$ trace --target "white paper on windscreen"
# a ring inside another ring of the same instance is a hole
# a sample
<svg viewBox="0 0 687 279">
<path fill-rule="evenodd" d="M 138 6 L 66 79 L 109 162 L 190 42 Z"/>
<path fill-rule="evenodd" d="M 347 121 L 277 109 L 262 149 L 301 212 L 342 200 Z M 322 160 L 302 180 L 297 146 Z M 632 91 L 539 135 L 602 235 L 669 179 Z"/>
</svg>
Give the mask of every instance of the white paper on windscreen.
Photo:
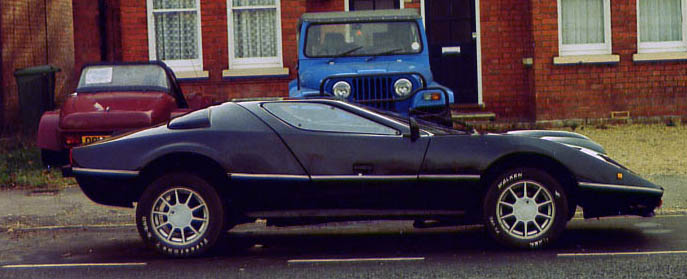
<svg viewBox="0 0 687 279">
<path fill-rule="evenodd" d="M 90 68 L 86 74 L 86 78 L 85 83 L 88 84 L 92 84 L 111 83 L 112 81 L 112 76 L 113 68 L 111 67 L 101 67 L 97 68 Z"/>
</svg>

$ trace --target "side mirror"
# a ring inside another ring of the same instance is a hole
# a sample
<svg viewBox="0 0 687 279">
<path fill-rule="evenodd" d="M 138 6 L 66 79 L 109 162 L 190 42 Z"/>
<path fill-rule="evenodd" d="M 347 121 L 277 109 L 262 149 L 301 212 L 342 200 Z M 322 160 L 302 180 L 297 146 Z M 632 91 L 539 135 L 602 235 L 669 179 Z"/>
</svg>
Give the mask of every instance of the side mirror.
<svg viewBox="0 0 687 279">
<path fill-rule="evenodd" d="M 417 122 L 414 117 L 409 117 L 409 122 L 410 134 L 403 135 L 405 136 L 403 137 L 408 137 L 410 138 L 412 142 L 414 142 L 420 137 L 419 128 Z"/>
</svg>

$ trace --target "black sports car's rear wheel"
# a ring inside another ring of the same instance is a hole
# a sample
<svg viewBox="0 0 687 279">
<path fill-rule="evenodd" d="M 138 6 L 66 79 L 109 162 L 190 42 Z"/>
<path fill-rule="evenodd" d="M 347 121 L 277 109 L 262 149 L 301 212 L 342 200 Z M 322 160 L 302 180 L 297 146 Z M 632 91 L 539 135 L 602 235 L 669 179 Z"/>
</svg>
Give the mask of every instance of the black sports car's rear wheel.
<svg viewBox="0 0 687 279">
<path fill-rule="evenodd" d="M 200 255 L 212 247 L 216 242 L 223 230 L 224 214 L 224 209 L 217 191 L 205 180 L 193 174 L 187 173 L 174 173 L 162 176 L 155 180 L 144 192 L 139 201 L 136 212 L 137 228 L 144 241 L 149 245 L 165 255 L 177 257 L 186 257 Z"/>
<path fill-rule="evenodd" d="M 509 170 L 496 179 L 490 186 L 483 203 L 484 221 L 490 236 L 499 242 L 510 247 L 535 249 L 546 245 L 557 238 L 564 229 L 568 219 L 568 208 L 566 194 L 560 183 L 548 174 L 540 170 L 531 168 Z"/>
</svg>

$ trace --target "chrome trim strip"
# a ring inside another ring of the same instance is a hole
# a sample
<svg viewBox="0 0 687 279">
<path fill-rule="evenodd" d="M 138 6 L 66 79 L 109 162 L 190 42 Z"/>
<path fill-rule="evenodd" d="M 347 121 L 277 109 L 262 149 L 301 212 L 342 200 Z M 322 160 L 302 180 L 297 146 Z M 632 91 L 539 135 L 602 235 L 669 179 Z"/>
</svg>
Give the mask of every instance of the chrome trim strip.
<svg viewBox="0 0 687 279">
<path fill-rule="evenodd" d="M 395 181 L 410 180 L 416 180 L 418 175 L 313 175 L 312 178 L 313 181 L 337 181 L 342 180 L 340 181 L 353 180 L 391 180 Z"/>
<path fill-rule="evenodd" d="M 580 187 L 597 189 L 618 190 L 628 190 L 648 192 L 653 193 L 661 194 L 665 191 L 661 189 L 650 188 L 637 186 L 625 185 L 606 184 L 596 183 L 582 182 L 578 182 Z"/>
<path fill-rule="evenodd" d="M 230 177 L 243 178 L 272 178 L 293 179 L 309 179 L 309 176 L 305 175 L 299 175 L 277 174 L 259 174 L 237 173 L 227 173 Z"/>
<path fill-rule="evenodd" d="M 421 174 L 420 176 L 419 174 L 419 179 L 438 180 L 479 180 L 481 179 L 481 175 L 462 174 L 455 174 L 457 175 L 449 174 Z"/>
<path fill-rule="evenodd" d="M 139 171 L 119 170 L 111 170 L 99 169 L 81 168 L 75 167 L 73 168 L 72 169 L 73 173 L 78 174 L 86 174 L 99 175 L 97 174 L 104 175 L 112 175 L 133 176 L 138 176 L 140 172 Z"/>
<path fill-rule="evenodd" d="M 320 181 L 353 180 L 397 180 L 422 179 L 455 180 L 478 180 L 482 177 L 479 175 L 451 175 L 453 174 L 445 175 L 393 175 L 312 175 L 314 176 L 300 175 L 274 174 L 259 174 L 237 173 L 226 173 L 231 177 L 251 179 L 249 178 L 262 179 L 268 179 L 272 178 L 281 179 L 307 179 L 312 178 L 313 181 Z"/>
</svg>

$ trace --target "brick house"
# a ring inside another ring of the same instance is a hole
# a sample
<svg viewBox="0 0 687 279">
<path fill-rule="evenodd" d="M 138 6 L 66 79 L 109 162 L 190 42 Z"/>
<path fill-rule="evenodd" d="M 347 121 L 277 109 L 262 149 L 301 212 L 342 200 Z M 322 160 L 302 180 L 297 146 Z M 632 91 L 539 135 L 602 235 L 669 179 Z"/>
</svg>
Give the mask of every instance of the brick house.
<svg viewBox="0 0 687 279">
<path fill-rule="evenodd" d="M 578 118 L 608 118 L 613 111 L 627 111 L 634 117 L 677 115 L 687 116 L 687 22 L 687 0 L 349 0 L 73 0 L 75 72 L 86 62 L 109 60 L 127 61 L 157 59 L 165 60 L 183 80 L 181 84 L 185 92 L 198 92 L 224 99 L 271 96 L 287 96 L 287 83 L 296 76 L 297 24 L 299 16 L 305 12 L 392 8 L 415 8 L 424 18 L 428 35 L 432 69 L 436 79 L 456 91 L 456 107 L 468 109 L 481 106 L 496 113 L 498 120 L 537 121 Z M 460 55 L 441 55 L 445 47 L 459 47 Z"/>
<path fill-rule="evenodd" d="M 0 129 L 0 133 L 8 128 L 12 129 L 16 128 L 19 117 L 19 111 L 17 87 L 13 73 L 16 69 L 47 64 L 51 64 L 61 68 L 62 72 L 56 74 L 56 94 L 62 96 L 72 90 L 74 59 L 74 42 L 72 20 L 72 9 L 71 0 L 0 0 Z"/>
</svg>

